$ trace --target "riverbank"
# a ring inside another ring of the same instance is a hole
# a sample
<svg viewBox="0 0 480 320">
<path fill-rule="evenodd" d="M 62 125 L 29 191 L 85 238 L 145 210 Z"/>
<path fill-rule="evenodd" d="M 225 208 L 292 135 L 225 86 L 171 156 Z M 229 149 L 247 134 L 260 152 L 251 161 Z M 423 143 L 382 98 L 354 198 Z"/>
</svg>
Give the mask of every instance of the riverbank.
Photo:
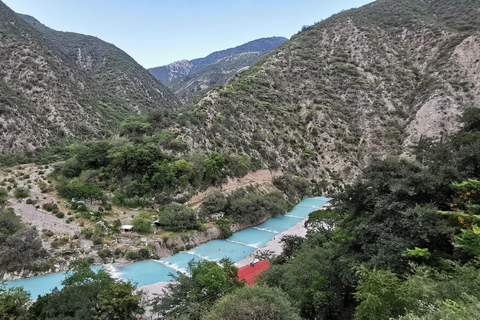
<svg viewBox="0 0 480 320">
<path fill-rule="evenodd" d="M 253 252 L 252 252 L 251 256 L 244 259 L 233 264 L 237 267 L 240 268 L 249 264 L 255 259 L 253 257 L 256 252 L 269 250 L 270 251 L 277 255 L 282 253 L 282 247 L 281 238 L 286 235 L 295 235 L 303 237 L 306 235 L 307 231 L 304 224 L 307 219 L 305 219 L 288 229 L 282 232 L 277 234 L 273 239 L 266 243 L 264 247 L 257 249 Z M 138 289 L 143 291 L 147 296 L 148 298 L 152 298 L 158 295 L 162 295 L 164 290 L 169 282 L 159 282 L 153 284 L 142 286 Z"/>
</svg>

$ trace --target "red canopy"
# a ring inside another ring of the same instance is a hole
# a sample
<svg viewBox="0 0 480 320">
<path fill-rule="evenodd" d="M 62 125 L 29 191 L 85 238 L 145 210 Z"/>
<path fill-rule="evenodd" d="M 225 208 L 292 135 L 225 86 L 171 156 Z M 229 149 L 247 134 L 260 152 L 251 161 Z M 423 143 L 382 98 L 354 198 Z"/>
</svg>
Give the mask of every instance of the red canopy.
<svg viewBox="0 0 480 320">
<path fill-rule="evenodd" d="M 270 266 L 269 262 L 267 260 L 263 260 L 263 261 L 256 262 L 253 267 L 249 265 L 243 267 L 239 269 L 238 274 L 240 280 L 244 279 L 247 283 L 247 287 L 252 287 L 256 284 L 255 279 L 255 275 L 256 275 L 269 268 Z"/>
</svg>

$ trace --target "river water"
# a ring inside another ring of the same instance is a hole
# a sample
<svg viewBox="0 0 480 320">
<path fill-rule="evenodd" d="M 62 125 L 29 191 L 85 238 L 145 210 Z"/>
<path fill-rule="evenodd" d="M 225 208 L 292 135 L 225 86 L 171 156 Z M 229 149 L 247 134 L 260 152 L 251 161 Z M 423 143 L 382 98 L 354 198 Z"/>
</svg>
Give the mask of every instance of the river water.
<svg viewBox="0 0 480 320">
<path fill-rule="evenodd" d="M 226 240 L 213 240 L 190 250 L 178 253 L 170 257 L 158 260 L 148 260 L 119 266 L 115 265 L 95 266 L 91 268 L 96 271 L 102 268 L 106 269 L 112 276 L 132 281 L 139 286 L 148 285 L 159 282 L 169 281 L 173 279 L 171 275 L 180 272 L 187 272 L 188 262 L 193 259 L 197 261 L 203 259 L 217 262 L 224 258 L 228 258 L 235 263 L 249 256 L 255 250 L 261 248 L 278 234 L 288 229 L 308 217 L 309 213 L 317 210 L 331 199 L 322 197 L 304 199 L 285 215 L 272 218 L 257 226 L 236 232 Z M 66 273 L 63 272 L 6 282 L 7 287 L 16 287 L 23 286 L 25 290 L 31 293 L 31 298 L 36 299 L 38 295 L 50 293 L 53 288 L 62 288 L 61 282 L 65 279 Z"/>
</svg>

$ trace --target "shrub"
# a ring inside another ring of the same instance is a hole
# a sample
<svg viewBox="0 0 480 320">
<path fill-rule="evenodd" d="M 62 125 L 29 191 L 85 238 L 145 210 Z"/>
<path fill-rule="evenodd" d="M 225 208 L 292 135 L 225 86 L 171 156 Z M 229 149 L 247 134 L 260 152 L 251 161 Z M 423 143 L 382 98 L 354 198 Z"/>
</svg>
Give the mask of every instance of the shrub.
<svg viewBox="0 0 480 320">
<path fill-rule="evenodd" d="M 36 204 L 36 201 L 31 199 L 32 198 L 28 198 L 26 201 L 26 204 Z"/>
<path fill-rule="evenodd" d="M 16 188 L 14 191 L 14 196 L 17 198 L 27 198 L 29 193 L 29 189 L 25 188 Z"/>
<path fill-rule="evenodd" d="M 150 257 L 150 253 L 148 249 L 144 248 L 138 250 L 137 258 L 140 260 L 144 260 L 149 258 Z"/>
<path fill-rule="evenodd" d="M 54 235 L 54 233 L 50 230 L 44 230 L 43 233 L 45 236 L 50 237 Z"/>
<path fill-rule="evenodd" d="M 103 239 L 99 237 L 95 237 L 93 241 L 94 244 L 97 245 L 101 244 L 103 243 Z"/>
<path fill-rule="evenodd" d="M 126 254 L 127 259 L 132 260 L 138 260 L 138 254 L 136 252 L 130 251 Z"/>
<path fill-rule="evenodd" d="M 160 210 L 158 215 L 158 219 L 161 225 L 165 227 L 166 230 L 177 231 L 183 231 L 189 229 L 194 229 L 196 226 L 196 215 L 194 210 L 183 205 L 177 204 L 172 203 L 164 207 Z"/>
<path fill-rule="evenodd" d="M 133 219 L 132 224 L 137 232 L 147 232 L 151 230 L 151 218 L 149 213 L 145 211 L 142 211 Z"/>
<path fill-rule="evenodd" d="M 42 208 L 49 212 L 51 212 L 55 214 L 59 213 L 59 209 L 57 204 L 51 203 L 46 203 L 42 205 Z"/>
<path fill-rule="evenodd" d="M 196 224 L 196 229 L 198 229 L 200 231 L 205 231 L 207 230 L 207 226 L 199 221 L 197 221 Z"/>
<path fill-rule="evenodd" d="M 64 216 L 65 216 L 63 212 L 60 211 L 58 212 L 54 215 L 58 218 L 64 218 Z"/>
<path fill-rule="evenodd" d="M 87 228 L 82 229 L 80 233 L 87 239 L 91 239 L 94 233 L 94 230 L 91 228 L 87 227 Z"/>
</svg>

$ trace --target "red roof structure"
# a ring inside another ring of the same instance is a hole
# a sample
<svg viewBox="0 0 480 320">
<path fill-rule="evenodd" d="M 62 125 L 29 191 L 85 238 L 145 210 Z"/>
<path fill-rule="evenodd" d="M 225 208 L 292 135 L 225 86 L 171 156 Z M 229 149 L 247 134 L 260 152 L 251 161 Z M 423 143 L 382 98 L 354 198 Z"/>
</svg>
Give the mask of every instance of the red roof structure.
<svg viewBox="0 0 480 320">
<path fill-rule="evenodd" d="M 255 276 L 256 275 L 269 268 L 270 266 L 269 262 L 266 260 L 262 260 L 264 261 L 259 261 L 253 264 L 253 267 L 252 265 L 248 265 L 243 267 L 239 269 L 238 274 L 238 276 L 240 280 L 244 279 L 247 283 L 247 287 L 252 287 L 256 285 Z"/>
</svg>

